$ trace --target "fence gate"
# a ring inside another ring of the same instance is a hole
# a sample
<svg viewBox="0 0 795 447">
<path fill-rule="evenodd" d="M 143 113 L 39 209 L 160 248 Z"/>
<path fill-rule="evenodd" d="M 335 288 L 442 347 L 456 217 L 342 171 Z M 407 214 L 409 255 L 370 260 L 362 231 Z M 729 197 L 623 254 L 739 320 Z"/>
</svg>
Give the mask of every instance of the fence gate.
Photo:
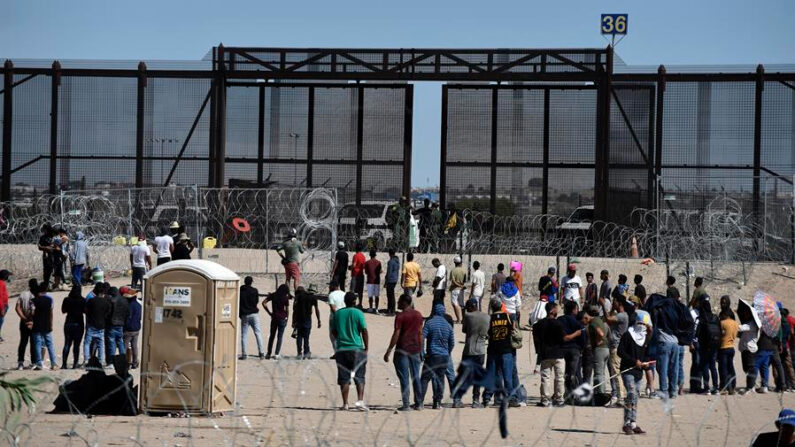
<svg viewBox="0 0 795 447">
<path fill-rule="evenodd" d="M 228 82 L 226 101 L 225 160 L 225 183 L 232 186 L 287 187 L 326 187 L 338 189 L 342 203 L 376 200 L 393 201 L 410 193 L 410 176 L 413 86 L 409 84 L 376 84 L 261 82 Z"/>
</svg>

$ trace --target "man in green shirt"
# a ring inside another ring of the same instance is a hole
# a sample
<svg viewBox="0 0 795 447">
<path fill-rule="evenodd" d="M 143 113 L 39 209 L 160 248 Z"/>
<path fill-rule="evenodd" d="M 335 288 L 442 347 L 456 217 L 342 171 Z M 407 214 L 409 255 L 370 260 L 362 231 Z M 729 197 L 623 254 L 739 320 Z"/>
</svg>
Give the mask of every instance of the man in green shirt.
<svg viewBox="0 0 795 447">
<path fill-rule="evenodd" d="M 456 319 L 455 324 L 461 323 L 462 319 L 462 309 L 465 303 L 465 298 L 464 287 L 466 280 L 466 271 L 462 266 L 462 260 L 460 256 L 456 256 L 454 259 L 454 268 L 450 274 L 450 280 L 451 300 Z"/>
<path fill-rule="evenodd" d="M 282 257 L 282 261 L 285 271 L 285 283 L 289 284 L 290 280 L 293 279 L 293 287 L 296 292 L 300 284 L 301 273 L 300 270 L 300 254 L 305 252 L 303 245 L 296 237 L 297 233 L 295 229 L 291 228 L 288 233 L 288 238 L 276 252 Z"/>
<path fill-rule="evenodd" d="M 707 295 L 703 282 L 704 281 L 702 277 L 696 277 L 694 283 L 695 289 L 692 295 L 692 298 L 690 304 L 690 308 L 696 308 L 700 305 L 700 301 Z"/>
<path fill-rule="evenodd" d="M 354 408 L 365 411 L 368 409 L 364 401 L 364 392 L 367 355 L 369 347 L 369 338 L 365 321 L 364 313 L 356 307 L 357 295 L 352 292 L 347 292 L 344 298 L 346 307 L 338 310 L 334 313 L 332 324 L 332 333 L 336 340 L 335 360 L 337 365 L 338 377 L 338 383 L 340 387 L 343 403 L 341 410 L 348 410 L 348 397 L 351 379 L 355 382 L 357 393 L 357 400 L 354 404 Z"/>
</svg>

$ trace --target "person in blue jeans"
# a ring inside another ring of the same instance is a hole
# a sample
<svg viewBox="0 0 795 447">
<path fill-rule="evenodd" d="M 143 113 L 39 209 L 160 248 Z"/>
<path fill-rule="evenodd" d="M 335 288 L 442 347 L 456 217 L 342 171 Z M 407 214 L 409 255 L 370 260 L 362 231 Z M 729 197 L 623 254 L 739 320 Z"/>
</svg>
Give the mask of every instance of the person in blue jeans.
<svg viewBox="0 0 795 447">
<path fill-rule="evenodd" d="M 119 291 L 111 296 L 110 300 L 112 307 L 108 337 L 110 343 L 110 347 L 107 353 L 106 361 L 111 365 L 112 359 L 118 349 L 118 355 L 125 356 L 126 354 L 124 339 L 124 327 L 127 321 L 129 314 L 129 304 L 126 298 L 122 296 L 122 292 Z M 125 294 L 129 294 L 129 288 L 124 287 Z"/>
<path fill-rule="evenodd" d="M 288 284 L 283 284 L 278 287 L 276 291 L 268 296 L 262 303 L 263 310 L 271 316 L 270 334 L 268 342 L 268 349 L 265 358 L 269 360 L 272 356 L 274 339 L 276 338 L 276 346 L 274 359 L 280 359 L 280 352 L 283 338 L 283 334 L 287 324 L 289 313 L 289 302 L 290 296 Z M 267 302 L 272 302 L 273 312 L 267 306 Z"/>
<path fill-rule="evenodd" d="M 105 355 L 105 335 L 106 321 L 112 312 L 112 306 L 102 287 L 103 293 L 98 293 L 91 299 L 87 299 L 85 308 L 86 320 L 86 332 L 84 340 L 84 359 L 91 359 L 91 343 L 96 343 L 100 363 L 104 365 Z M 86 360 L 86 365 L 88 364 L 88 360 Z"/>
<path fill-rule="evenodd" d="M 265 356 L 263 351 L 262 332 L 258 314 L 259 294 L 258 289 L 253 287 L 253 279 L 250 275 L 244 278 L 244 285 L 240 286 L 239 311 L 239 317 L 241 321 L 241 353 L 238 360 L 247 360 L 248 331 L 249 327 L 252 328 L 257 345 L 259 358 L 264 360 Z"/>
<path fill-rule="evenodd" d="M 761 331 L 757 345 L 758 349 L 754 356 L 753 363 L 753 368 L 749 374 L 751 377 L 750 383 L 755 384 L 757 375 L 761 374 L 761 386 L 756 391 L 759 393 L 767 393 L 768 389 L 771 360 L 777 347 L 775 341 L 763 331 Z"/>
<path fill-rule="evenodd" d="M 426 321 L 422 331 L 422 335 L 426 341 L 426 354 L 422 372 L 421 383 L 423 399 L 427 389 L 428 383 L 431 382 L 433 391 L 432 401 L 434 409 L 440 409 L 444 390 L 444 382 L 448 366 L 450 362 L 450 354 L 455 345 L 453 329 L 445 318 L 445 305 L 437 302 L 433 306 L 431 318 Z"/>
<path fill-rule="evenodd" d="M 424 320 L 420 312 L 412 308 L 412 296 L 403 293 L 398 300 L 397 307 L 400 311 L 395 318 L 394 329 L 389 346 L 384 356 L 384 361 L 388 363 L 392 349 L 397 348 L 394 355 L 393 362 L 400 384 L 402 405 L 397 411 L 407 411 L 411 409 L 417 410 L 421 408 L 423 395 L 421 379 L 420 375 L 422 342 L 421 333 Z M 414 394 L 414 406 L 409 406 L 412 389 Z"/>
<path fill-rule="evenodd" d="M 82 286 L 83 269 L 89 262 L 88 246 L 83 231 L 77 231 L 75 241 L 69 250 L 69 256 L 72 267 L 72 285 Z"/>
<path fill-rule="evenodd" d="M 488 406 L 491 397 L 495 391 L 500 391 L 504 399 L 508 399 L 512 406 L 520 405 L 513 398 L 516 392 L 512 374 L 515 351 L 511 344 L 512 323 L 508 314 L 502 311 L 502 302 L 498 299 L 492 299 L 489 305 L 491 312 L 488 334 L 489 340 L 487 351 L 487 376 L 494 379 L 494 383 L 499 383 L 498 376 L 502 379 L 502 385 L 497 385 L 501 390 L 487 390 L 483 396 L 483 407 Z"/>
<path fill-rule="evenodd" d="M 656 364 L 659 377 L 660 393 L 661 397 L 666 398 L 675 398 L 678 394 L 680 371 L 680 354 L 683 356 L 683 352 L 680 353 L 680 348 L 676 337 L 667 333 L 659 328 L 655 328 L 657 351 L 657 362 Z M 683 374 L 681 374 L 682 379 L 683 381 Z"/>
<path fill-rule="evenodd" d="M 39 288 L 36 298 L 34 298 L 33 303 L 34 308 L 32 332 L 34 348 L 34 370 L 39 370 L 43 369 L 43 362 L 41 350 L 43 345 L 45 345 L 49 354 L 51 367 L 52 371 L 58 369 L 56 355 L 52 337 L 53 305 L 53 299 L 47 293 L 47 286 L 42 284 Z"/>
</svg>

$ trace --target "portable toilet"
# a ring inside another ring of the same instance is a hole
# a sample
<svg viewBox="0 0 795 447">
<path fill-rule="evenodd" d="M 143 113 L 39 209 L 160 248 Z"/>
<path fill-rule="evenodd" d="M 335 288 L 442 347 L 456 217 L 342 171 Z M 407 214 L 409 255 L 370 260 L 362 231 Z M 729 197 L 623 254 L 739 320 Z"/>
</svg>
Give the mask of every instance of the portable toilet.
<svg viewBox="0 0 795 447">
<path fill-rule="evenodd" d="M 142 350 L 141 361 L 140 410 L 144 413 L 182 412 L 190 414 L 208 414 L 233 410 L 236 394 L 236 339 L 238 328 L 239 276 L 224 266 L 207 260 L 179 260 L 168 262 L 153 269 L 144 277 Z"/>
</svg>

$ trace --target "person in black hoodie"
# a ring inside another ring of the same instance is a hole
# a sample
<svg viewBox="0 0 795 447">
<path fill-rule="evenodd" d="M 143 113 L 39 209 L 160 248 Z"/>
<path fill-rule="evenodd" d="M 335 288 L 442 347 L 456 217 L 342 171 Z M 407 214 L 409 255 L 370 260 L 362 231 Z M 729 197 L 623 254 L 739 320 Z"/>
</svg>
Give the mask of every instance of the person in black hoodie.
<svg viewBox="0 0 795 447">
<path fill-rule="evenodd" d="M 110 342 L 110 348 L 105 352 L 109 355 L 106 359 L 108 366 L 112 365 L 113 358 L 118 348 L 118 354 L 125 357 L 124 332 L 124 326 L 127 320 L 129 313 L 129 305 L 126 299 L 122 297 L 117 288 L 111 288 L 110 293 L 110 299 L 112 306 L 112 311 L 109 319 L 110 323 L 107 332 L 106 340 Z"/>
<path fill-rule="evenodd" d="M 623 423 L 622 429 L 625 434 L 629 435 L 646 433 L 637 425 L 637 407 L 640 385 L 645 370 L 649 369 L 652 363 L 648 359 L 647 352 L 651 335 L 651 327 L 647 326 L 641 317 L 635 313 L 634 308 L 631 303 L 625 303 L 625 309 L 632 324 L 621 338 L 617 350 L 621 360 L 620 369 L 626 392 Z"/>
<path fill-rule="evenodd" d="M 562 326 L 565 339 L 561 347 L 565 364 L 565 385 L 566 395 L 570 396 L 573 390 L 577 388 L 580 384 L 580 379 L 581 359 L 584 342 L 584 335 L 585 331 L 576 317 L 577 311 L 577 303 L 570 300 L 565 300 L 564 305 L 564 316 L 558 320 Z"/>
<path fill-rule="evenodd" d="M 247 276 L 244 280 L 244 284 L 240 288 L 240 296 L 239 317 L 241 321 L 241 354 L 238 360 L 245 360 L 247 357 L 247 340 L 248 328 L 251 327 L 254 333 L 258 349 L 259 358 L 264 359 L 262 335 L 260 322 L 258 314 L 259 294 L 258 290 L 252 286 L 253 280 L 252 276 Z"/>
<path fill-rule="evenodd" d="M 83 313 L 86 302 L 81 293 L 81 285 L 73 285 L 69 295 L 63 300 L 61 308 L 62 313 L 66 314 L 64 329 L 65 344 L 62 354 L 62 369 L 67 369 L 67 364 L 70 348 L 73 348 L 73 369 L 79 368 L 79 354 L 81 342 L 85 326 Z"/>
<path fill-rule="evenodd" d="M 91 357 L 91 346 L 92 342 L 96 342 L 98 346 L 98 354 L 100 363 L 104 362 L 105 358 L 105 337 L 106 321 L 112 311 L 112 305 L 105 294 L 101 293 L 91 299 L 86 301 L 85 311 L 86 317 L 86 332 L 84 340 L 84 359 L 90 359 Z M 89 367 L 87 360 L 86 366 Z"/>
</svg>

